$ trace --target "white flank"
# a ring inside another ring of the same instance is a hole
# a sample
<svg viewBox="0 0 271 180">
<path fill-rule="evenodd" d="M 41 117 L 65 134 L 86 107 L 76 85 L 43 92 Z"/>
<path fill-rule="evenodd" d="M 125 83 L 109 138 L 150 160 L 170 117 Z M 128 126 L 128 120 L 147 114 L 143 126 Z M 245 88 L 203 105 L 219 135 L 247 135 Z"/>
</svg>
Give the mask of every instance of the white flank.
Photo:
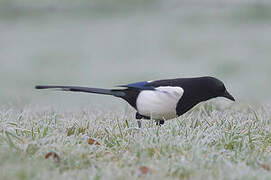
<svg viewBox="0 0 271 180">
<path fill-rule="evenodd" d="M 139 114 L 160 120 L 165 119 L 165 120 L 170 119 L 177 117 L 176 111 L 176 107 L 179 100 L 182 96 L 184 92 L 184 90 L 180 87 L 165 86 L 161 86 L 161 87 L 154 88 L 157 90 L 144 90 L 139 93 L 136 104 Z"/>
</svg>

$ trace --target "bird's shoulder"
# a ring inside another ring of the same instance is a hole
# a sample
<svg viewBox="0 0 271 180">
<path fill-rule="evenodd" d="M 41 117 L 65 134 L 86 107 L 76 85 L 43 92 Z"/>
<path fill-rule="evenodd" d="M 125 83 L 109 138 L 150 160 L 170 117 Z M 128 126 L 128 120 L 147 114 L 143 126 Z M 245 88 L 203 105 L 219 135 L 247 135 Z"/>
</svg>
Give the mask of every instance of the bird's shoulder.
<svg viewBox="0 0 271 180">
<path fill-rule="evenodd" d="M 174 79 L 165 79 L 161 80 L 149 81 L 148 84 L 145 85 L 155 87 L 165 86 L 180 87 L 184 86 L 183 85 L 183 82 L 187 79 L 183 78 L 176 78 Z"/>
<path fill-rule="evenodd" d="M 186 78 L 176 78 L 174 79 L 166 79 L 160 80 L 144 81 L 132 83 L 124 85 L 118 86 L 121 87 L 125 87 L 130 89 L 145 90 L 154 90 L 160 87 L 180 87 L 182 88 L 184 84 L 184 82 L 188 79 Z"/>
<path fill-rule="evenodd" d="M 139 82 L 131 83 L 127 84 L 118 86 L 120 87 L 124 87 L 133 89 L 144 90 L 154 90 L 154 88 L 155 87 L 151 86 L 148 85 L 150 81 L 143 81 Z"/>
</svg>

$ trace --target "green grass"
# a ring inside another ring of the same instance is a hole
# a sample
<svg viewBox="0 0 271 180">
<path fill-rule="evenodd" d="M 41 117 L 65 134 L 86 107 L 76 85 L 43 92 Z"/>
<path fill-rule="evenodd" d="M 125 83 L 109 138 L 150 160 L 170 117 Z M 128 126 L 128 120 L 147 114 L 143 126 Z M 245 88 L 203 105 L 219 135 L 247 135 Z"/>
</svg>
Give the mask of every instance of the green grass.
<svg viewBox="0 0 271 180">
<path fill-rule="evenodd" d="M 128 110 L 124 111 L 119 109 L 87 107 L 83 109 L 66 111 L 51 107 L 44 107 L 40 105 L 26 105 L 22 107 L 1 107 L 0 112 L 0 179 L 114 179 L 204 179 L 270 179 L 271 161 L 270 151 L 271 147 L 271 112 L 268 106 L 256 107 L 236 103 L 226 108 L 212 101 L 198 106 L 183 116 L 167 122 L 163 127 L 157 127 L 153 121 L 143 121 L 143 129 L 138 129 L 134 118 L 134 113 Z M 59 160 L 50 157 L 46 160 L 45 155 L 50 152 L 54 152 L 59 156 Z M 88 144 L 89 139 L 94 140 L 100 144 Z"/>
</svg>

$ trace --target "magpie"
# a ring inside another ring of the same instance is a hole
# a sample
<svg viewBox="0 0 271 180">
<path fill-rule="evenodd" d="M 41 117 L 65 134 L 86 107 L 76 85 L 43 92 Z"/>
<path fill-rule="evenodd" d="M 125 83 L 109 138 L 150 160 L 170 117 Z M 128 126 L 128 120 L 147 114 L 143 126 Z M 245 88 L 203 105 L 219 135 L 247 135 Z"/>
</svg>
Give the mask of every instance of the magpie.
<svg viewBox="0 0 271 180">
<path fill-rule="evenodd" d="M 55 89 L 65 91 L 69 91 L 91 93 L 110 95 L 124 99 L 126 101 L 137 111 L 135 117 L 137 119 L 154 119 L 158 125 L 164 124 L 164 121 L 175 118 L 182 115 L 199 103 L 217 97 L 224 97 L 233 101 L 235 101 L 234 97 L 227 91 L 223 82 L 216 78 L 208 76 L 204 77 L 182 78 L 138 82 L 119 86 L 117 89 L 107 89 L 73 86 L 36 85 L 35 89 Z M 139 121 L 138 125 L 141 126 Z"/>
</svg>

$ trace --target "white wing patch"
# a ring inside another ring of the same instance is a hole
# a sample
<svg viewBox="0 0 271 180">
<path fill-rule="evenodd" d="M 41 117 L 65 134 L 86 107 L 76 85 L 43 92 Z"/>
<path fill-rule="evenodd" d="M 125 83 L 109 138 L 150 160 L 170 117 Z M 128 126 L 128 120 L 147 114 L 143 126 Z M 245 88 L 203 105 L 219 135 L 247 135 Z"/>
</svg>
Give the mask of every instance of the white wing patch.
<svg viewBox="0 0 271 180">
<path fill-rule="evenodd" d="M 166 86 L 163 86 L 155 88 L 157 90 L 144 90 L 139 93 L 136 104 L 139 114 L 160 120 L 165 119 L 165 120 L 170 119 L 177 117 L 176 111 L 176 107 L 179 100 L 182 96 L 184 92 L 184 90 L 180 87 Z"/>
</svg>

